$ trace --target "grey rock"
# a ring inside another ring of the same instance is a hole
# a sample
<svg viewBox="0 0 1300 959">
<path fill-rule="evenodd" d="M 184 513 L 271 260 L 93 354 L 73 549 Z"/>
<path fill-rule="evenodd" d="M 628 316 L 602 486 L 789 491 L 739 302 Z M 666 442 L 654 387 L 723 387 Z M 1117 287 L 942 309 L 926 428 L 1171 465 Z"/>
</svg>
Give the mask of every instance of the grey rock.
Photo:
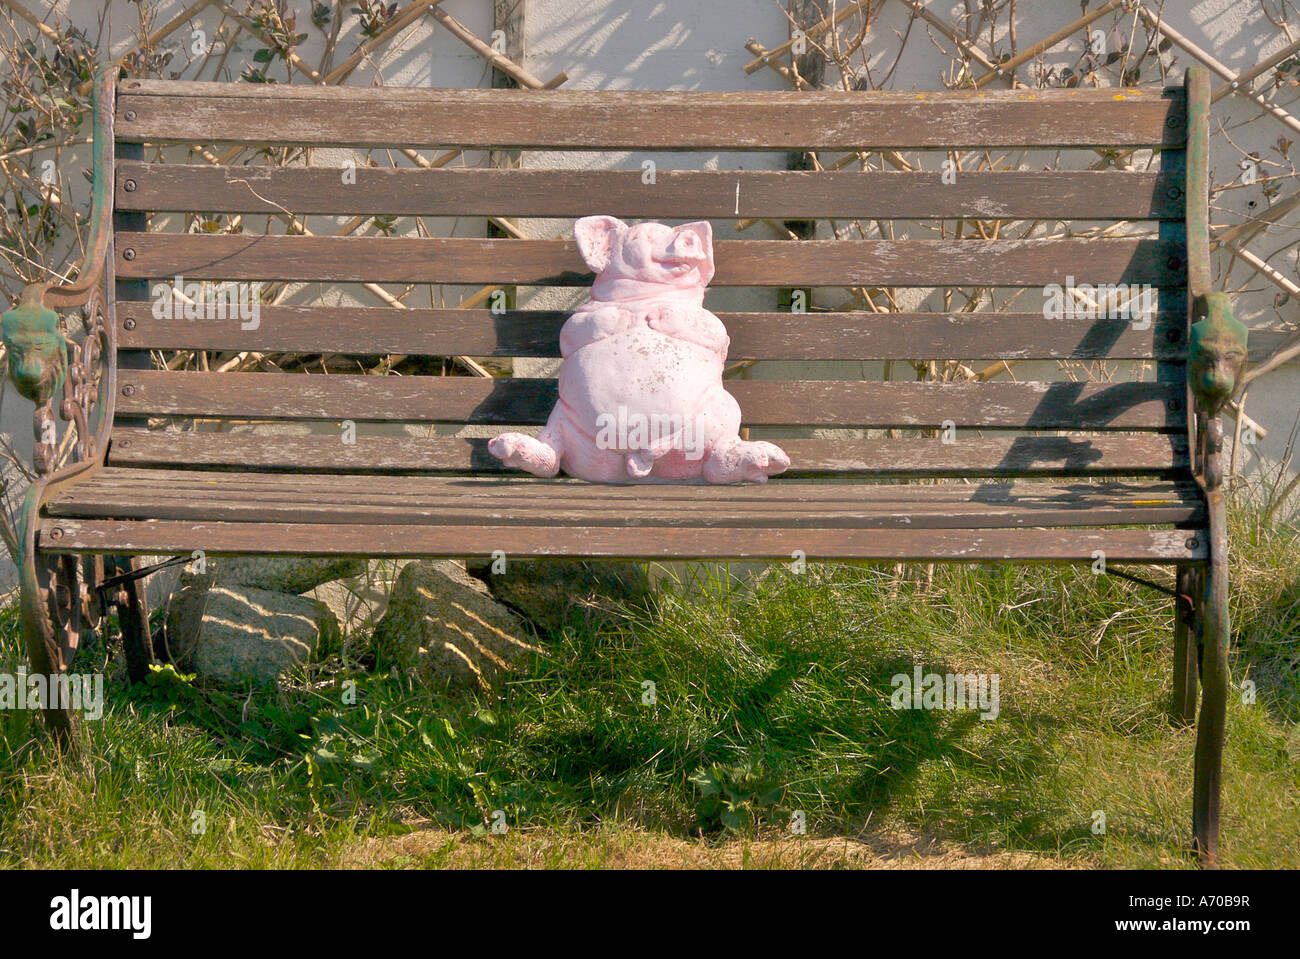
<svg viewBox="0 0 1300 959">
<path fill-rule="evenodd" d="M 651 583 L 642 564 L 629 561 L 593 561 L 562 559 L 531 559 L 511 560 L 507 558 L 505 572 L 493 573 L 491 561 L 470 563 L 470 571 L 487 585 L 493 596 L 519 611 L 544 632 L 553 635 L 560 633 L 566 625 L 593 627 L 617 618 L 619 604 L 642 604 L 651 591 Z"/>
<path fill-rule="evenodd" d="M 366 559 L 358 557 L 250 556 L 217 556 L 204 559 L 205 568 L 202 573 L 194 571 L 193 564 L 188 565 L 180 580 L 182 586 L 201 585 L 247 586 L 285 593 L 302 594 L 324 583 L 346 577 L 363 575 L 367 569 Z"/>
<path fill-rule="evenodd" d="M 650 568 L 650 580 L 655 589 L 670 591 L 685 597 L 698 597 L 719 592 L 730 592 L 750 589 L 763 577 L 782 563 L 755 561 L 697 561 L 674 560 L 653 563 Z"/>
<path fill-rule="evenodd" d="M 166 606 L 173 591 L 178 588 L 182 569 L 178 566 L 169 566 L 154 572 L 145 578 L 145 590 L 150 611 Z M 167 555 L 146 555 L 137 557 L 141 565 L 154 565 L 168 560 L 172 557 Z"/>
<path fill-rule="evenodd" d="M 167 619 L 167 646 L 179 669 L 225 683 L 271 683 L 286 670 L 336 649 L 340 638 L 339 623 L 324 604 L 308 598 L 243 586 L 191 584 L 173 593 Z"/>
<path fill-rule="evenodd" d="M 401 568 L 413 561 L 408 559 L 372 560 L 368 561 L 365 573 L 321 584 L 305 594 L 324 603 L 336 617 L 342 626 L 345 638 L 358 632 L 372 630 L 382 618 L 387 609 L 389 597 Z"/>
<path fill-rule="evenodd" d="M 494 600 L 482 584 L 467 574 L 461 565 L 448 561 L 408 563 L 401 571 L 388 601 L 387 610 L 375 630 L 373 642 L 377 669 L 413 673 L 424 685 L 447 686 L 474 684 L 489 689 L 493 682 L 518 671 L 527 655 L 541 651 L 527 639 L 526 625 L 504 606 Z"/>
</svg>

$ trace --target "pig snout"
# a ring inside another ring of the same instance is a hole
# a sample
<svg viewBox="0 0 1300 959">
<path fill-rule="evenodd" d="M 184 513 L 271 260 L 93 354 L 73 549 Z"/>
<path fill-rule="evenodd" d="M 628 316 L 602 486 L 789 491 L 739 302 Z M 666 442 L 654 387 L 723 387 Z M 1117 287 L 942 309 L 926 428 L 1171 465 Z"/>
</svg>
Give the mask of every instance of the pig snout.
<svg viewBox="0 0 1300 959">
<path fill-rule="evenodd" d="M 699 261 L 705 259 L 706 255 L 703 244 L 699 236 L 692 232 L 684 231 L 676 234 L 666 248 L 666 255 L 673 260 L 688 261 Z"/>
</svg>

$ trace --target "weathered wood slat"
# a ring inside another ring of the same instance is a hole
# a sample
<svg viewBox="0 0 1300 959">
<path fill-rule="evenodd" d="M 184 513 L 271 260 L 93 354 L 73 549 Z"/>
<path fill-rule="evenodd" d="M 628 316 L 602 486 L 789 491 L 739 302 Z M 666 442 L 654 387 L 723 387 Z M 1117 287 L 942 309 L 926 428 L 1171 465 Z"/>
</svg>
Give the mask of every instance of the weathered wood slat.
<svg viewBox="0 0 1300 959">
<path fill-rule="evenodd" d="M 719 241 L 715 246 L 716 272 L 712 286 L 1044 286 L 1073 278 L 1076 283 L 1145 284 L 1177 288 L 1185 283 L 1185 249 L 1176 239 L 1094 238 L 1090 239 L 997 240 Z M 592 278 L 572 241 L 458 238 L 342 237 L 119 233 L 116 238 L 117 273 L 122 277 L 172 280 L 177 274 L 189 279 L 441 283 L 493 283 L 555 286 L 587 285 Z"/>
<path fill-rule="evenodd" d="M 931 358 L 1030 359 L 1151 358 L 1178 362 L 1186 357 L 1185 316 L 1169 312 L 1153 314 L 1149 329 L 1138 330 L 1130 320 L 1045 319 L 1041 313 L 722 313 L 731 340 L 730 359 L 906 359 Z M 190 349 L 268 352 L 324 352 L 363 355 L 559 356 L 559 330 L 569 313 L 554 311 L 511 311 L 499 314 L 483 310 L 292 306 L 260 306 L 256 328 L 237 317 L 190 319 L 181 316 L 153 317 L 153 303 L 124 301 L 117 304 L 118 344 L 123 349 Z"/>
<path fill-rule="evenodd" d="M 334 508 L 302 504 L 219 502 L 186 503 L 174 500 L 145 504 L 119 501 L 111 507 L 102 500 L 62 505 L 53 515 L 95 519 L 107 515 L 122 519 L 204 522 L 265 522 L 322 525 L 347 521 L 408 527 L 414 525 L 464 526 L 485 524 L 518 526 L 565 525 L 587 528 L 632 527 L 650 531 L 679 528 L 742 529 L 774 528 L 805 529 L 985 529 L 1050 527 L 1083 528 L 1123 525 L 1169 525 L 1202 520 L 1203 511 L 1191 506 L 1157 506 L 1128 510 L 1100 504 L 1086 510 L 1069 508 L 1026 510 L 1017 506 L 993 505 L 984 510 L 931 508 L 903 509 L 891 515 L 878 511 L 859 512 L 790 502 L 782 509 L 701 512 L 680 510 L 669 517 L 656 517 L 629 508 L 625 517 L 560 506 L 548 511 L 524 511 L 484 504 L 449 506 L 351 505 L 347 517 Z"/>
<path fill-rule="evenodd" d="M 731 506 L 765 506 L 790 500 L 802 503 L 847 503 L 865 507 L 896 504 L 1024 502 L 1028 503 L 1162 501 L 1169 498 L 1198 502 L 1204 498 L 1192 480 L 1076 481 L 1072 482 L 1023 480 L 968 483 L 857 482 L 832 484 L 807 482 L 789 483 L 778 477 L 764 484 L 717 485 L 686 483 L 648 484 L 596 484 L 568 477 L 541 479 L 517 472 L 504 476 L 287 474 L 252 470 L 236 473 L 191 468 L 163 469 L 112 466 L 59 493 L 59 500 L 76 500 L 114 490 L 124 495 L 237 497 L 247 495 L 313 500 L 323 490 L 344 502 L 378 502 L 394 498 L 403 503 L 498 502 L 524 510 L 555 505 L 614 501 L 679 504 L 684 508 L 710 509 L 709 503 Z"/>
<path fill-rule="evenodd" d="M 453 507 L 479 504 L 506 508 L 519 514 L 564 509 L 595 509 L 597 504 L 623 504 L 641 512 L 664 508 L 694 512 L 833 508 L 866 512 L 939 506 L 978 512 L 986 508 L 1021 505 L 1027 510 L 1049 507 L 1080 510 L 1102 505 L 1125 509 L 1199 505 L 1203 498 L 1194 484 L 1141 481 L 1096 483 L 1022 482 L 942 483 L 820 483 L 777 481 L 757 485 L 719 486 L 693 484 L 609 485 L 570 480 L 542 480 L 526 476 L 396 476 L 307 474 L 301 483 L 287 473 L 220 473 L 208 471 L 108 469 L 101 476 L 68 489 L 50 503 L 87 502 L 113 496 L 139 501 L 147 509 L 157 502 L 282 502 L 327 509 L 342 505 Z M 126 472 L 141 474 L 128 478 L 115 478 Z"/>
<path fill-rule="evenodd" d="M 627 218 L 933 218 L 956 217 L 1056 219 L 1181 219 L 1184 211 L 1181 172 L 1049 171 L 964 172 L 952 183 L 944 183 L 939 172 L 853 171 L 657 171 L 654 183 L 643 182 L 643 170 L 596 170 L 357 168 L 347 171 L 356 181 L 343 184 L 343 169 L 122 163 L 117 168 L 115 204 L 126 210 L 231 213 L 349 214 L 447 216 L 573 217 L 598 212 Z"/>
<path fill-rule="evenodd" d="M 826 476 L 844 474 L 905 476 L 1166 475 L 1188 471 L 1187 440 L 1176 435 L 1142 434 L 1074 438 L 1062 436 L 970 437 L 957 444 L 945 444 L 936 439 L 781 439 L 780 444 L 793 459 L 786 476 Z M 462 471 L 512 473 L 486 451 L 486 438 L 358 436 L 355 444 L 343 445 L 337 436 L 276 436 L 273 442 L 251 433 L 181 432 L 127 428 L 114 431 L 108 457 L 109 465 L 121 466 L 210 468 L 220 470 L 283 470 L 323 472 Z"/>
<path fill-rule="evenodd" d="M 909 382 L 730 380 L 726 388 L 737 398 L 749 426 L 830 426 L 876 428 L 939 428 L 948 420 L 959 426 L 995 429 L 1151 430 L 1175 432 L 1186 426 L 1182 384 L 1129 382 L 1115 383 L 925 383 Z M 511 424 L 543 424 L 557 397 L 555 380 L 507 378 L 170 372 L 120 370 L 117 414 L 208 417 Z"/>
<path fill-rule="evenodd" d="M 1194 523 L 1204 520 L 1204 499 L 1192 484 L 1083 484 L 877 485 L 706 487 L 658 486 L 635 488 L 530 480 L 394 478 L 378 483 L 371 477 L 332 478 L 328 487 L 281 474 L 260 477 L 182 474 L 165 471 L 108 471 L 59 495 L 46 506 L 49 516 L 190 521 L 279 522 L 320 524 L 467 525 L 633 526 L 653 530 L 679 527 L 858 528 L 961 529 Z"/>
<path fill-rule="evenodd" d="M 788 560 L 799 550 L 809 559 L 1091 562 L 1095 550 L 1104 550 L 1108 562 L 1203 563 L 1206 557 L 1205 534 L 1179 530 L 1105 530 L 1017 529 L 976 531 L 954 530 L 874 530 L 868 535 L 853 529 L 664 528 L 649 537 L 643 528 L 470 525 L 405 527 L 398 535 L 377 535 L 374 525 L 152 521 L 59 518 L 47 520 L 39 533 L 39 549 L 50 552 L 178 553 L 201 549 L 212 556 L 225 553 L 384 556 L 488 556 L 498 549 L 515 556 L 626 557 L 644 559 L 700 559 L 719 558 Z"/>
<path fill-rule="evenodd" d="M 114 133 L 122 141 L 183 141 L 368 146 L 639 150 L 944 149 L 1029 146 L 1062 147 L 1183 145 L 1186 137 L 1185 99 L 1155 89 L 852 93 L 836 91 L 772 92 L 541 91 L 469 89 L 332 87 L 318 90 L 306 85 L 264 85 L 128 80 L 118 86 Z"/>
</svg>

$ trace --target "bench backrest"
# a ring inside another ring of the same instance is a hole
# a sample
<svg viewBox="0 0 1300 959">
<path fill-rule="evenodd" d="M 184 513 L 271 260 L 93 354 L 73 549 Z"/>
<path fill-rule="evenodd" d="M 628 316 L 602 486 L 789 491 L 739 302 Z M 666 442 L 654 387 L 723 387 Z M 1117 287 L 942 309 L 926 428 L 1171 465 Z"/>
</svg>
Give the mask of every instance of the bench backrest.
<svg viewBox="0 0 1300 959">
<path fill-rule="evenodd" d="M 592 279 L 571 240 L 468 237 L 171 232 L 150 231 L 149 212 L 308 216 L 575 217 L 599 213 L 651 219 L 830 220 L 836 224 L 965 218 L 960 239 L 719 239 L 713 287 L 850 288 L 885 303 L 880 290 L 895 287 L 1021 287 L 1006 312 L 909 312 L 827 311 L 719 312 L 731 335 L 730 360 L 898 360 L 894 381 L 730 379 L 748 426 L 778 434 L 790 428 L 940 429 L 955 425 L 959 437 L 803 438 L 784 441 L 799 474 L 1013 475 L 1178 474 L 1188 469 L 1186 402 L 1186 98 L 1181 88 L 944 93 L 665 93 L 343 88 L 125 80 L 118 87 L 115 115 L 115 325 L 120 357 L 113 462 L 318 470 L 498 470 L 479 439 L 375 437 L 350 445 L 330 436 L 260 438 L 238 433 L 145 433 L 147 417 L 171 416 L 221 420 L 403 421 L 487 426 L 543 423 L 556 397 L 554 380 L 499 377 L 298 373 L 150 369 L 150 351 L 493 357 L 556 357 L 563 311 L 489 310 L 486 290 L 466 309 L 263 304 L 259 323 L 155 315 L 152 286 L 173 281 L 305 281 L 323 283 L 583 286 Z M 759 171 L 697 169 L 712 153 L 737 151 L 817 151 L 824 167 L 852 150 L 899 162 L 896 151 L 1038 150 L 1158 151 L 1150 169 L 942 171 L 934 158 L 927 169 Z M 485 150 L 634 151 L 633 168 L 620 170 L 457 168 L 436 152 L 433 167 L 309 166 L 217 163 L 229 145 Z M 1144 381 L 1078 382 L 1013 381 L 918 382 L 908 360 L 1152 360 Z M 1151 285 L 1159 290 L 1149 325 L 1126 317 L 1044 316 L 1044 289 L 1067 284 Z M 1146 233 L 1000 239 L 995 221 L 1132 221 Z M 155 144 L 203 144 L 190 163 L 161 162 Z M 760 222 L 745 234 L 777 235 Z M 680 151 L 700 155 L 680 170 Z"/>
</svg>

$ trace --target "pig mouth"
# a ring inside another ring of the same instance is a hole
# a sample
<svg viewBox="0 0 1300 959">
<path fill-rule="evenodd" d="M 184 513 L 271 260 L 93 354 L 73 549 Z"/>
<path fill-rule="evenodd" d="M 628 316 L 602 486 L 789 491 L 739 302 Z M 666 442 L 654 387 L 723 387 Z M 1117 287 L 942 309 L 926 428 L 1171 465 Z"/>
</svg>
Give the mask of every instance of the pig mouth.
<svg viewBox="0 0 1300 959">
<path fill-rule="evenodd" d="M 667 260 L 663 261 L 663 265 L 667 271 L 674 276 L 680 276 L 690 272 L 695 269 L 699 261 L 692 259 L 682 259 L 680 260 Z"/>
</svg>

